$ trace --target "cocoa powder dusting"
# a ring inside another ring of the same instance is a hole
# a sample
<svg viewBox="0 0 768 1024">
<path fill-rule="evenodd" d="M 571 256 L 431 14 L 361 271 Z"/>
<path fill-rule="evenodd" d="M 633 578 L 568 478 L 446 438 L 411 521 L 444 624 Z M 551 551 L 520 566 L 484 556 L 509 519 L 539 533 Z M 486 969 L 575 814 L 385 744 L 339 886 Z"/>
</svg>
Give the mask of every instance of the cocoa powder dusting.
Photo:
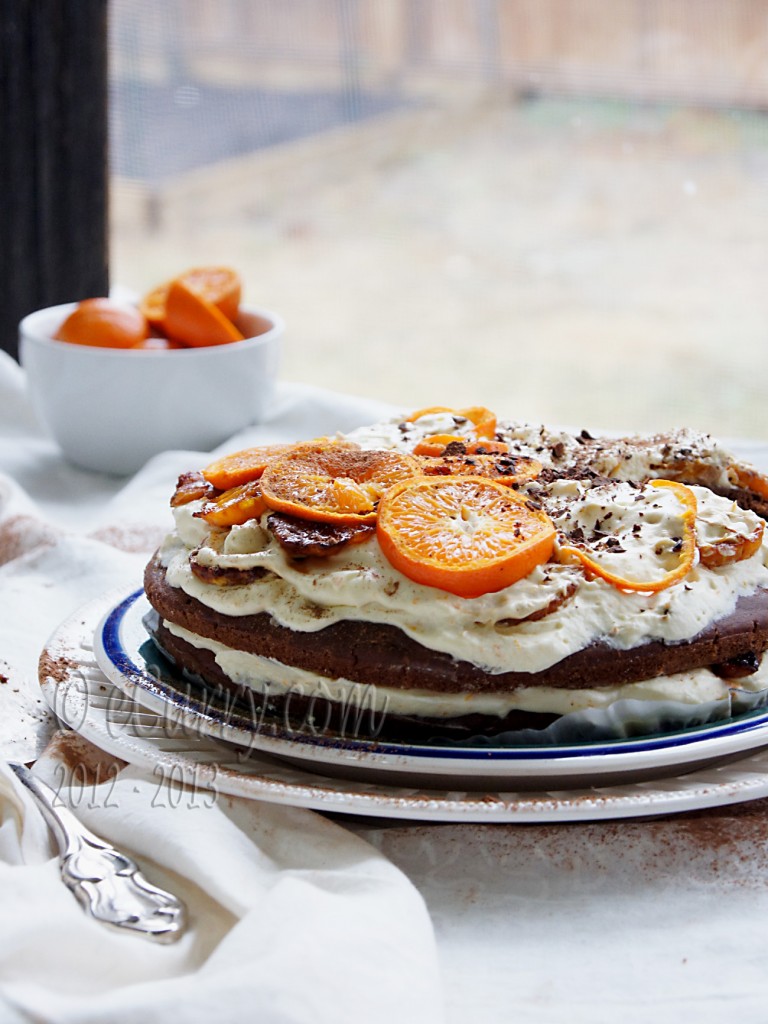
<svg viewBox="0 0 768 1024">
<path fill-rule="evenodd" d="M 129 553 L 151 553 L 160 545 L 166 532 L 164 528 L 137 524 L 130 525 L 115 525 L 102 527 L 88 534 L 90 539 L 96 540 L 122 551 Z"/>
<path fill-rule="evenodd" d="M 0 565 L 4 565 L 37 549 L 54 546 L 57 540 L 57 536 L 54 530 L 39 520 L 30 515 L 15 515 L 0 523 Z"/>
<path fill-rule="evenodd" d="M 79 660 L 61 654 L 53 655 L 48 649 L 44 649 L 39 658 L 38 671 L 40 680 L 50 679 L 58 684 L 63 683 L 75 669 L 79 667 Z"/>
<path fill-rule="evenodd" d="M 80 735 L 67 731 L 60 731 L 55 734 L 48 746 L 46 753 L 55 757 L 71 772 L 77 772 L 82 784 L 93 785 L 113 778 L 116 773 L 126 767 L 127 762 L 101 750 Z"/>
</svg>

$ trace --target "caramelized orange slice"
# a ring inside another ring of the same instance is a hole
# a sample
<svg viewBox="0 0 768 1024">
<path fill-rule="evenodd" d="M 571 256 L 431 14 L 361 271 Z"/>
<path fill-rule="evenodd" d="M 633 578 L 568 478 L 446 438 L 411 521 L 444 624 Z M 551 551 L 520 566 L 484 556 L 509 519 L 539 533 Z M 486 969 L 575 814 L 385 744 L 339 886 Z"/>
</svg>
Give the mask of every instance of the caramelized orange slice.
<svg viewBox="0 0 768 1024">
<path fill-rule="evenodd" d="M 699 540 L 698 545 L 700 561 L 706 567 L 710 569 L 719 568 L 749 558 L 756 553 L 761 546 L 764 532 L 765 523 L 760 519 L 749 533 L 744 534 L 732 529 L 726 529 L 721 537 L 703 543 Z"/>
<path fill-rule="evenodd" d="M 259 478 L 262 474 L 268 463 L 290 451 L 296 445 L 290 444 L 274 444 L 246 449 L 226 455 L 208 465 L 202 472 L 203 477 L 217 488 L 222 490 L 241 485 Z"/>
<path fill-rule="evenodd" d="M 414 422 L 424 416 L 443 413 L 449 413 L 460 421 L 464 420 L 473 423 L 472 432 L 475 438 L 494 439 L 497 423 L 497 417 L 491 410 L 480 406 L 457 409 L 441 406 L 435 406 L 417 410 L 408 416 L 404 422 Z M 457 440 L 465 440 L 465 435 L 457 435 Z"/>
<path fill-rule="evenodd" d="M 298 445 L 292 451 L 268 464 L 261 478 L 262 493 L 267 506 L 275 511 L 314 521 L 355 523 L 375 520 L 377 505 L 383 493 L 395 482 L 420 474 L 418 459 L 390 451 L 371 451 L 354 448 L 347 443 L 333 443 Z"/>
<path fill-rule="evenodd" d="M 425 437 L 414 447 L 413 454 L 419 456 L 440 456 L 448 445 L 457 443 L 465 445 L 467 441 L 467 436 L 456 434 L 437 434 Z"/>
<path fill-rule="evenodd" d="M 434 406 L 417 409 L 406 418 L 405 422 L 413 422 L 425 416 L 430 415 L 444 413 L 451 413 L 454 411 L 450 407 L 442 406 Z"/>
<path fill-rule="evenodd" d="M 509 452 L 509 445 L 505 442 L 487 439 L 481 439 L 467 445 L 466 449 L 467 455 L 482 454 L 505 454 Z M 532 462 L 535 460 L 527 460 Z"/>
<path fill-rule="evenodd" d="M 682 506 L 683 535 L 680 547 L 680 558 L 677 566 L 654 581 L 641 581 L 623 577 L 606 569 L 584 549 L 568 545 L 561 546 L 559 550 L 560 560 L 564 562 L 581 562 L 589 578 L 599 577 L 620 590 L 653 593 L 663 590 L 684 579 L 689 573 L 693 565 L 696 551 L 696 540 L 695 525 L 697 510 L 697 504 L 695 496 L 688 486 L 677 482 L 664 479 L 655 479 L 650 481 L 650 486 L 673 489 Z"/>
<path fill-rule="evenodd" d="M 181 474 L 178 479 L 176 488 L 170 502 L 171 507 L 177 507 L 202 498 L 213 497 L 216 489 L 206 480 L 201 472 L 196 471 Z"/>
<path fill-rule="evenodd" d="M 196 517 L 201 518 L 211 525 L 223 528 L 243 524 L 254 518 L 259 518 L 266 510 L 266 505 L 262 497 L 260 481 L 253 481 L 226 490 L 212 501 L 208 502 L 198 512 L 192 513 Z"/>
<path fill-rule="evenodd" d="M 456 415 L 463 417 L 473 423 L 474 427 L 474 433 L 477 438 L 493 439 L 495 435 L 497 420 L 495 413 L 484 407 L 471 407 L 469 408 L 456 410 Z"/>
<path fill-rule="evenodd" d="M 510 447 L 504 442 L 486 439 L 472 441 L 466 435 L 450 434 L 428 435 L 413 448 L 413 455 L 435 457 L 443 455 L 449 445 L 460 444 L 467 455 L 482 454 L 501 454 L 508 453 Z"/>
<path fill-rule="evenodd" d="M 377 534 L 382 551 L 393 566 L 415 582 L 467 598 L 501 590 L 528 575 L 534 567 L 548 559 L 554 547 L 555 527 L 547 515 L 506 486 L 494 481 L 464 477 L 426 477 L 395 484 L 380 501 Z"/>
<path fill-rule="evenodd" d="M 492 479 L 511 486 L 535 479 L 542 471 L 542 464 L 536 460 L 528 457 L 516 456 L 501 453 L 496 455 L 492 454 L 471 454 L 443 455 L 436 457 L 421 457 L 423 474 L 430 476 L 474 476 Z"/>
<path fill-rule="evenodd" d="M 746 490 L 750 491 L 764 499 L 768 499 L 768 477 L 751 467 L 733 465 L 729 468 L 735 479 L 737 486 Z"/>
</svg>

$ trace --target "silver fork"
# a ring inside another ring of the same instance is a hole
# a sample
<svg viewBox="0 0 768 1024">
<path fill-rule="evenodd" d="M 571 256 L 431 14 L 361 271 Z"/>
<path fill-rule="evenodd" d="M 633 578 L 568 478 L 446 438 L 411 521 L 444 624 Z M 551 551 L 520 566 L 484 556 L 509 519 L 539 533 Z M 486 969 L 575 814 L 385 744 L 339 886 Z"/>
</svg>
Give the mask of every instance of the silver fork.
<svg viewBox="0 0 768 1024">
<path fill-rule="evenodd" d="M 137 933 L 161 943 L 171 943 L 180 937 L 186 925 L 186 911 L 183 903 L 174 895 L 152 884 L 144 877 L 135 861 L 127 855 L 99 838 L 82 824 L 61 801 L 52 788 L 34 775 L 23 764 L 8 762 L 11 768 L 20 780 L 35 797 L 59 847 L 59 861 L 62 881 L 73 893 L 87 914 L 96 920 L 120 930 Z"/>
</svg>

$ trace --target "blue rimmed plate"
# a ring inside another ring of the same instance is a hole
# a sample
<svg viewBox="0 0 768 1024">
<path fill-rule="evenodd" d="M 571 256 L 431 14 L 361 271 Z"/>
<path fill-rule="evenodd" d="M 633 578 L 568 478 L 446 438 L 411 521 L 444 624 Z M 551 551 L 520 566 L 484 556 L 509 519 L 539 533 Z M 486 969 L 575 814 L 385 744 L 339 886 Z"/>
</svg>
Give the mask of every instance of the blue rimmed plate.
<svg viewBox="0 0 768 1024">
<path fill-rule="evenodd" d="M 114 600 L 99 620 L 94 633 L 94 654 L 99 667 L 108 680 L 143 707 L 190 732 L 231 743 L 246 751 L 258 751 L 327 775 L 370 781 L 384 780 L 400 786 L 450 787 L 457 784 L 470 789 L 513 787 L 524 790 L 556 787 L 606 786 L 662 778 L 742 756 L 768 745 L 768 710 L 758 710 L 736 718 L 656 736 L 546 747 L 443 746 L 384 742 L 367 739 L 330 737 L 292 729 L 285 723 L 266 721 L 256 704 L 251 710 L 214 700 L 208 691 L 198 689 L 158 667 L 156 648 L 149 641 L 143 618 L 150 609 L 142 590 L 138 590 Z"/>
<path fill-rule="evenodd" d="M 121 622 L 141 600 L 140 594 L 107 594 L 86 605 L 61 624 L 48 641 L 41 662 L 40 681 L 43 695 L 62 722 L 104 750 L 144 769 L 157 783 L 157 802 L 172 806 L 210 806 L 219 793 L 333 813 L 420 821 L 541 824 L 659 816 L 768 797 L 768 743 L 760 732 L 761 723 L 751 720 L 746 730 L 702 730 L 688 741 L 660 748 L 634 743 L 622 751 L 583 748 L 572 752 L 547 751 L 544 759 L 517 759 L 513 750 L 490 760 L 443 761 L 440 751 L 402 748 L 390 753 L 385 750 L 340 750 L 323 764 L 306 743 L 294 757 L 296 746 L 286 739 L 277 754 L 227 741 L 209 734 L 207 723 L 147 688 L 119 667 L 121 686 L 114 685 L 98 665 L 93 641 L 111 615 L 121 623 L 117 636 L 129 625 Z M 599 766 L 615 754 L 619 767 L 606 772 Z M 123 632 L 120 642 L 128 655 L 127 639 Z M 609 786 L 601 780 L 604 774 L 613 778 Z"/>
</svg>

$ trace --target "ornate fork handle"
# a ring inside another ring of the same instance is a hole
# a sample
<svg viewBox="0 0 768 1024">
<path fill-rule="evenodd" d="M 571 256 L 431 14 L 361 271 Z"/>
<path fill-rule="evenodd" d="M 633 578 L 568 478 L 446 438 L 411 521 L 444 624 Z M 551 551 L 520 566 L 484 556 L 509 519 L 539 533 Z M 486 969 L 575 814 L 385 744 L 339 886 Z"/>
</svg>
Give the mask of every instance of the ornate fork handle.
<svg viewBox="0 0 768 1024">
<path fill-rule="evenodd" d="M 161 943 L 173 942 L 182 934 L 186 921 L 184 904 L 173 895 L 149 882 L 132 859 L 99 838 L 84 826 L 59 799 L 53 789 L 35 776 L 24 765 L 9 763 L 12 770 L 36 798 L 58 844 L 61 876 L 64 883 L 73 893 L 87 913 L 96 920 L 119 929 L 136 932 Z"/>
</svg>

